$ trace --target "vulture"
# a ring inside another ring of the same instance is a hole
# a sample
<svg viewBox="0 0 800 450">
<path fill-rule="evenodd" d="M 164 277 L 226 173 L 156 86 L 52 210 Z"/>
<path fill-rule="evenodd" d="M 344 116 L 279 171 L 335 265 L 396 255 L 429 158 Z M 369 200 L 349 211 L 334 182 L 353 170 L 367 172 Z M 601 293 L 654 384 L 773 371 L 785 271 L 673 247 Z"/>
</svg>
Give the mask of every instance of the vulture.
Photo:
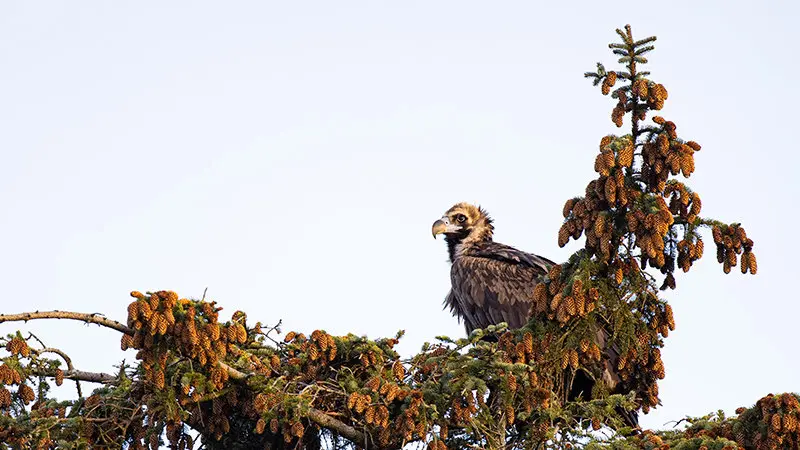
<svg viewBox="0 0 800 450">
<path fill-rule="evenodd" d="M 464 325 L 468 336 L 473 330 L 504 322 L 512 329 L 521 328 L 528 323 L 530 310 L 533 300 L 533 289 L 556 263 L 544 257 L 521 251 L 510 246 L 493 241 L 494 224 L 486 211 L 480 207 L 466 203 L 458 203 L 452 207 L 439 219 L 434 222 L 432 228 L 433 237 L 444 234 L 451 266 L 451 289 L 445 299 L 445 305 Z M 613 393 L 624 393 L 615 365 L 619 356 L 617 348 L 605 346 L 609 336 L 606 330 L 600 329 L 597 333 L 598 345 L 604 349 L 605 366 L 602 379 Z M 567 400 L 590 397 L 595 380 L 583 371 L 579 371 L 575 376 Z M 626 424 L 634 428 L 639 425 L 636 412 L 619 410 Z"/>
</svg>

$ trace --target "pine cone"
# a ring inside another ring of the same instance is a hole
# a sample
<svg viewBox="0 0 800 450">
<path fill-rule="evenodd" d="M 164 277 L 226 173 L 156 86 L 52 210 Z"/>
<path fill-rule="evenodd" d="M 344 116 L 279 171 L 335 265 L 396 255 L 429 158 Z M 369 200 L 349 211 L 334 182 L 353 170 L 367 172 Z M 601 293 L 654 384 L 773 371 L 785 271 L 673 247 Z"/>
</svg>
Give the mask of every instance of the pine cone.
<svg viewBox="0 0 800 450">
<path fill-rule="evenodd" d="M 375 376 L 371 378 L 370 378 L 365 385 L 366 387 L 372 391 L 377 392 L 378 389 L 380 385 L 381 381 L 380 377 L 376 376 Z"/>
<path fill-rule="evenodd" d="M 533 352 L 533 337 L 531 333 L 530 332 L 526 332 L 523 337 L 523 341 L 522 341 L 525 353 L 530 354 L 534 353 Z"/>
<path fill-rule="evenodd" d="M 734 267 L 737 265 L 737 257 L 736 253 L 732 251 L 728 251 L 726 257 L 726 261 L 729 266 Z"/>
<path fill-rule="evenodd" d="M 576 201 L 577 201 L 575 198 L 571 198 L 566 201 L 563 208 L 563 218 L 567 218 L 575 205 Z"/>
<path fill-rule="evenodd" d="M 558 280 L 561 274 L 562 269 L 561 265 L 558 264 L 553 266 L 550 270 L 547 276 L 551 279 L 550 280 L 554 281 Z"/>
<path fill-rule="evenodd" d="M 623 124 L 623 117 L 625 112 L 624 109 L 617 105 L 612 111 L 611 117 L 613 122 L 617 127 L 621 127 Z"/>
<path fill-rule="evenodd" d="M 608 167 L 606 166 L 605 159 L 602 154 L 598 154 L 596 158 L 594 166 L 594 170 L 601 175 L 606 176 L 610 173 Z"/>
<path fill-rule="evenodd" d="M 684 154 L 680 160 L 681 170 L 685 177 L 689 177 L 693 173 L 695 169 L 694 163 L 694 159 L 693 155 L 689 154 Z"/>
<path fill-rule="evenodd" d="M 755 275 L 757 272 L 757 264 L 755 255 L 751 251 L 748 258 L 748 263 L 749 269 L 751 274 Z"/>
<path fill-rule="evenodd" d="M 514 423 L 515 421 L 515 412 L 512 405 L 506 405 L 506 416 L 507 422 L 509 425 Z"/>
<path fill-rule="evenodd" d="M 405 369 L 403 365 L 400 361 L 395 361 L 395 362 L 392 367 L 393 374 L 397 380 L 402 380 L 405 376 Z"/>
<path fill-rule="evenodd" d="M 615 156 L 613 151 L 609 149 L 606 149 L 601 153 L 604 159 L 604 160 L 606 167 L 611 168 L 615 167 Z"/>
<path fill-rule="evenodd" d="M 564 300 L 564 306 L 565 308 L 567 313 L 571 316 L 575 316 L 577 313 L 577 306 L 575 300 L 573 296 L 567 296 Z"/>
<path fill-rule="evenodd" d="M 664 99 L 665 101 L 668 97 L 668 93 L 665 87 L 661 84 L 656 84 L 654 87 L 653 92 L 653 96 L 657 102 L 661 102 L 663 105 Z"/>
<path fill-rule="evenodd" d="M 610 177 L 606 179 L 605 186 L 605 192 L 604 192 L 606 200 L 612 205 L 616 203 L 616 180 Z"/>
<path fill-rule="evenodd" d="M 569 223 L 565 222 L 560 228 L 558 234 L 558 246 L 563 247 L 567 244 L 572 233 L 570 231 L 568 225 Z"/>
<path fill-rule="evenodd" d="M 509 373 L 507 378 L 508 380 L 509 391 L 514 392 L 516 391 L 518 386 L 516 378 L 513 373 Z"/>
<path fill-rule="evenodd" d="M 780 414 L 773 414 L 770 420 L 770 424 L 773 431 L 777 433 L 781 431 L 782 425 L 782 419 Z"/>
<path fill-rule="evenodd" d="M 620 166 L 626 167 L 630 167 L 633 162 L 634 148 L 632 144 L 631 145 L 627 145 L 619 150 L 618 155 L 618 159 Z"/>
<path fill-rule="evenodd" d="M 658 151 L 661 156 L 666 156 L 668 152 L 669 148 L 669 140 L 668 135 L 662 132 L 657 136 L 656 141 Z"/>
<path fill-rule="evenodd" d="M 632 85 L 631 92 L 641 98 L 644 99 L 648 97 L 648 91 L 647 80 L 642 78 L 638 78 Z"/>
</svg>

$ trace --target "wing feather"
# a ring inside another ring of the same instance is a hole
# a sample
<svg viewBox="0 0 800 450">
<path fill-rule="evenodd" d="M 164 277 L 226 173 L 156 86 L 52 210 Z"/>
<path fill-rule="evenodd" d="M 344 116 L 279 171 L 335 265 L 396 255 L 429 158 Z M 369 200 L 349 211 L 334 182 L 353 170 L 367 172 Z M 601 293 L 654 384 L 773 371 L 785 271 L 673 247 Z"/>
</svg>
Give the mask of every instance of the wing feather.
<svg viewBox="0 0 800 450">
<path fill-rule="evenodd" d="M 511 247 L 492 242 L 485 242 L 472 246 L 455 260 L 451 269 L 451 279 L 452 289 L 446 300 L 453 314 L 463 320 L 468 333 L 477 328 L 484 328 L 490 325 L 505 322 L 512 328 L 519 328 L 527 324 L 533 289 L 554 263 L 544 258 L 517 250 Z"/>
</svg>

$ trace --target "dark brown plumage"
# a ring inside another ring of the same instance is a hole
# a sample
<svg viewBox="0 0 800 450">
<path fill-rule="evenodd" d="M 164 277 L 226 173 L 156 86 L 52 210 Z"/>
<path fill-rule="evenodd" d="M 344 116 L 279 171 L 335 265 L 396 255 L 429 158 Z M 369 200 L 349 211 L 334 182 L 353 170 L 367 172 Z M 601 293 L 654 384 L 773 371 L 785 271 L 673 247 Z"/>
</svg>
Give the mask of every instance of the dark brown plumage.
<svg viewBox="0 0 800 450">
<path fill-rule="evenodd" d="M 451 208 L 443 217 L 434 224 L 434 235 L 444 232 L 451 263 L 451 279 L 452 289 L 444 301 L 454 315 L 464 322 L 467 334 L 471 333 L 474 329 L 505 322 L 512 328 L 519 328 L 526 325 L 534 287 L 555 263 L 545 258 L 492 241 L 493 228 L 492 221 L 483 209 L 464 203 L 459 203 Z"/>
<path fill-rule="evenodd" d="M 492 238 L 494 229 L 492 220 L 482 208 L 466 203 L 458 203 L 448 210 L 442 218 L 433 223 L 432 235 L 444 234 L 451 263 L 451 289 L 445 299 L 445 304 L 458 319 L 464 323 L 468 336 L 473 330 L 505 322 L 513 329 L 520 328 L 528 323 L 534 288 L 544 277 L 555 263 L 549 259 L 494 242 Z M 614 366 L 619 355 L 614 346 L 607 346 L 608 333 L 601 329 L 597 332 L 598 342 L 605 354 L 605 369 L 602 374 L 603 380 L 610 390 L 622 392 L 622 387 Z M 569 398 L 590 397 L 595 380 L 584 371 L 578 371 L 571 383 Z M 635 427 L 638 421 L 634 412 L 621 412 L 628 425 Z"/>
</svg>

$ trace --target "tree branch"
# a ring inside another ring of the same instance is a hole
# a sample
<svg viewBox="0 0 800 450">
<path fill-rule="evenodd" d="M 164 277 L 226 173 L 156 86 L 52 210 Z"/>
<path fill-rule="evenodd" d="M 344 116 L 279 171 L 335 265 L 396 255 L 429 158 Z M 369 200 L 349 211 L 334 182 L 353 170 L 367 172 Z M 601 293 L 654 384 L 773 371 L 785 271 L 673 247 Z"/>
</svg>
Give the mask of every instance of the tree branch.
<svg viewBox="0 0 800 450">
<path fill-rule="evenodd" d="M 117 377 L 113 375 L 105 373 L 91 372 L 76 370 L 69 370 L 64 372 L 64 378 L 76 381 L 82 381 L 107 384 L 116 381 Z M 40 376 L 55 377 L 55 371 L 47 371 L 39 369 L 33 371 L 34 374 Z"/>
<path fill-rule="evenodd" d="M 227 371 L 229 376 L 231 379 L 240 380 L 247 378 L 247 374 L 236 369 L 221 361 L 217 364 L 223 369 Z"/>
<path fill-rule="evenodd" d="M 120 322 L 105 318 L 105 317 L 99 314 L 94 313 L 90 314 L 56 310 L 54 311 L 42 311 L 28 312 L 16 314 L 0 314 L 0 323 L 18 321 L 25 321 L 43 319 L 67 319 L 80 321 L 88 323 L 92 323 L 116 330 L 126 334 L 133 335 L 135 331 Z"/>
<path fill-rule="evenodd" d="M 98 383 L 110 383 L 116 381 L 117 377 L 111 374 L 91 372 L 77 370 L 73 370 L 65 373 L 65 378 L 66 378 L 78 381 L 82 381 Z"/>
<path fill-rule="evenodd" d="M 332 430 L 357 445 L 365 443 L 365 435 L 353 427 L 342 422 L 328 415 L 321 411 L 314 408 L 309 408 L 307 417 L 322 427 Z"/>
<path fill-rule="evenodd" d="M 322 427 L 326 428 L 335 432 L 347 439 L 356 444 L 365 442 L 365 435 L 353 427 L 332 417 L 317 409 L 313 408 L 309 408 L 307 414 L 308 418 Z M 228 365 L 223 362 L 219 362 L 220 367 L 226 370 L 231 379 L 239 380 L 243 380 L 247 378 L 247 374 L 236 369 Z"/>
<path fill-rule="evenodd" d="M 38 355 L 45 353 L 52 353 L 60 355 L 67 365 L 68 372 L 73 372 L 75 370 L 70 357 L 66 353 L 59 349 L 50 347 L 46 347 L 40 350 L 32 350 Z M 81 387 L 79 379 L 75 379 L 76 387 L 77 392 L 79 397 L 83 396 Z M 30 333 L 38 342 L 44 346 L 41 340 L 32 333 Z"/>
<path fill-rule="evenodd" d="M 69 371 L 75 370 L 70 357 L 64 352 L 59 349 L 47 347 L 39 350 L 31 349 L 38 355 L 45 353 L 53 353 L 59 355 L 65 362 Z"/>
</svg>

